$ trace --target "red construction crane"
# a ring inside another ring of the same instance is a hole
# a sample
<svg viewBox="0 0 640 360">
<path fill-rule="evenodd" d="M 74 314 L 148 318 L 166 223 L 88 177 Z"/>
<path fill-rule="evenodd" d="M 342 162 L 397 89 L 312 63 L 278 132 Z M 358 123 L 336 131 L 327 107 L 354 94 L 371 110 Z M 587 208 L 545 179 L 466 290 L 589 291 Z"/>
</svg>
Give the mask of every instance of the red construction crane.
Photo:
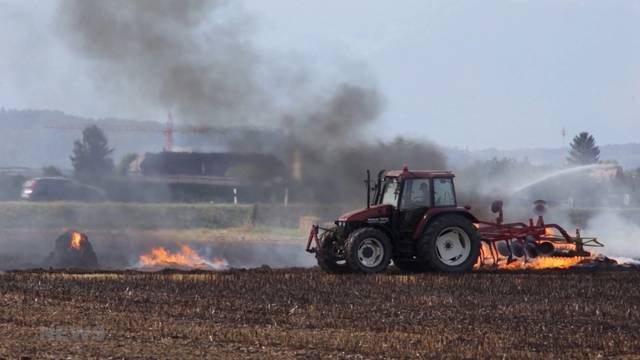
<svg viewBox="0 0 640 360">
<path fill-rule="evenodd" d="M 163 128 L 164 141 L 164 145 L 163 150 L 167 152 L 168 152 L 172 151 L 173 147 L 173 122 L 172 115 L 169 111 L 168 115 L 168 119 L 166 123 L 164 130 Z"/>
</svg>

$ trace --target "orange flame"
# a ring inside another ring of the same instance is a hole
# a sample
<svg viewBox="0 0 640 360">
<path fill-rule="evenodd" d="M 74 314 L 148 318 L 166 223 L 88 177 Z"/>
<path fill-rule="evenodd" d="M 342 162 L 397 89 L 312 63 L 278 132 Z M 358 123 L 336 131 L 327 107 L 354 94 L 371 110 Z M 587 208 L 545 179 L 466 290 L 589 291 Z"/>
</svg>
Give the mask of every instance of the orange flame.
<svg viewBox="0 0 640 360">
<path fill-rule="evenodd" d="M 522 258 L 515 259 L 514 262 L 507 264 L 506 259 L 500 255 L 497 267 L 499 269 L 513 270 L 522 269 L 558 269 L 569 268 L 577 265 L 582 261 L 590 258 L 587 257 L 578 257 L 542 256 L 530 259 L 525 262 Z M 493 265 L 493 260 L 491 259 L 489 249 L 486 244 L 483 244 L 484 260 L 485 267 Z M 557 248 L 573 248 L 573 246 L 569 244 L 555 244 Z"/>
<path fill-rule="evenodd" d="M 81 245 L 82 238 L 82 234 L 76 231 L 73 231 L 71 235 L 71 239 L 70 246 L 75 249 L 78 250 L 80 249 Z"/>
<path fill-rule="evenodd" d="M 179 252 L 172 252 L 163 247 L 155 247 L 148 253 L 139 256 L 139 263 L 141 267 L 151 267 L 155 268 L 166 267 L 174 267 L 194 269 L 199 269 L 222 270 L 228 268 L 228 264 L 226 260 L 215 256 L 212 260 L 208 260 L 202 257 L 194 250 L 187 245 L 181 245 Z"/>
<path fill-rule="evenodd" d="M 568 268 L 576 265 L 580 262 L 586 259 L 586 257 L 539 257 L 528 263 L 532 266 L 530 267 L 536 269 L 549 268 Z"/>
<path fill-rule="evenodd" d="M 508 264 L 503 260 L 498 267 L 500 269 L 508 269 L 512 270 L 521 269 L 560 269 L 569 268 L 576 265 L 587 258 L 583 257 L 536 257 L 525 262 L 519 259 L 516 261 Z"/>
</svg>

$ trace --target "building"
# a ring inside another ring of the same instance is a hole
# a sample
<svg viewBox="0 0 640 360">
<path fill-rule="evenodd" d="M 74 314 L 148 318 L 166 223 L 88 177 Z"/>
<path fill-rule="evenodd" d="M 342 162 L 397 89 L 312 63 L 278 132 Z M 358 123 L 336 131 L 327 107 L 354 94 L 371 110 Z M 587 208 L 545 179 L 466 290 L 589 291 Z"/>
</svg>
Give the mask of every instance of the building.
<svg viewBox="0 0 640 360">
<path fill-rule="evenodd" d="M 134 183 L 153 184 L 157 185 L 162 184 L 169 188 L 172 201 L 258 202 L 259 201 L 280 201 L 284 193 L 287 170 L 281 161 L 273 155 L 261 154 L 231 153 L 169 152 L 140 154 L 129 166 L 129 180 Z"/>
</svg>

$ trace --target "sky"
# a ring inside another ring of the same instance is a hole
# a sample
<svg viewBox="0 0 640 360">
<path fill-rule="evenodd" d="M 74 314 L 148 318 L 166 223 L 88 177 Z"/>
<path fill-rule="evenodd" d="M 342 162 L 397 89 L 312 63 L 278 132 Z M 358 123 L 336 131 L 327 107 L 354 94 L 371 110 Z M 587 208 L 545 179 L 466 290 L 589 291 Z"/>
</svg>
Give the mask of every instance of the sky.
<svg viewBox="0 0 640 360">
<path fill-rule="evenodd" d="M 384 99 L 384 110 L 367 136 L 386 139 L 399 135 L 418 139 L 423 138 L 444 145 L 470 149 L 493 148 L 562 147 L 561 129 L 566 127 L 567 139 L 581 131 L 591 131 L 601 145 L 640 142 L 640 1 L 519 0 L 487 1 L 425 1 L 330 0 L 320 1 L 284 0 L 254 1 L 245 0 L 240 2 L 252 20 L 252 37 L 257 46 L 271 54 L 301 61 L 319 77 L 334 77 L 346 73 L 363 73 L 373 79 Z M 102 101 L 100 91 L 90 79 L 91 66 L 67 48 L 58 35 L 55 14 L 59 2 L 53 0 L 0 0 L 0 106 L 8 108 L 54 109 L 81 116 L 104 117 L 146 118 L 162 109 L 141 111 L 139 107 L 116 107 Z"/>
</svg>

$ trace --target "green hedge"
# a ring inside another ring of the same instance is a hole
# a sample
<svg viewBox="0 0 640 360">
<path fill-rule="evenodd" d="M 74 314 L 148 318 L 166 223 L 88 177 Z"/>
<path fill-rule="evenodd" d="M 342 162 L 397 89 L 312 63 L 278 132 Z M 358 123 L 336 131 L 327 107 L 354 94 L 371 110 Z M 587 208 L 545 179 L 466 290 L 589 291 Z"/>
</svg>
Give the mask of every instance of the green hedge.
<svg viewBox="0 0 640 360">
<path fill-rule="evenodd" d="M 293 204 L 286 206 L 274 204 L 242 205 L 196 203 L 193 204 L 181 203 L 146 204 L 142 203 L 111 203 L 33 202 L 10 201 L 12 202 L 0 202 L 0 229 L 76 228 L 89 229 L 175 229 L 198 228 L 223 228 L 250 225 L 264 225 L 274 227 L 298 228 L 300 216 L 318 216 L 322 222 L 335 220 L 341 213 L 349 210 L 349 206 Z M 640 225 L 640 209 L 607 210 L 595 209 L 580 209 L 562 210 L 562 214 L 549 214 L 544 219 L 550 222 L 566 220 L 568 215 L 569 222 L 582 228 L 592 218 L 603 211 L 618 215 Z M 525 219 L 532 216 L 524 215 L 516 218 Z"/>
<path fill-rule="evenodd" d="M 348 206 L 333 206 L 298 204 L 286 206 L 274 204 L 242 205 L 195 203 L 87 203 L 62 202 L 0 202 L 0 229 L 26 229 L 75 227 L 86 229 L 118 229 L 123 228 L 144 229 L 220 228 L 235 227 L 249 225 L 263 225 L 273 227 L 297 228 L 301 216 L 317 216 L 322 222 L 334 221 L 340 214 L 349 210 Z M 595 208 L 591 209 L 565 209 L 558 213 L 551 212 L 544 218 L 549 222 L 562 222 L 568 219 L 572 225 L 583 227 L 591 218 L 604 211 L 618 215 L 640 225 L 640 209 L 605 210 Z M 508 214 L 520 221 L 534 216 L 530 214 Z"/>
<path fill-rule="evenodd" d="M 43 228 L 54 228 L 71 227 L 98 229 L 108 229 L 131 228 L 135 229 L 190 228 L 222 228 L 249 225 L 262 225 L 277 227 L 297 228 L 301 216 L 313 215 L 318 217 L 323 221 L 333 221 L 342 213 L 350 209 L 343 206 L 334 206 L 295 204 L 287 206 L 272 204 L 244 205 L 193 203 L 99 203 L 61 202 L 19 202 L 0 202 L 0 229 Z"/>
<path fill-rule="evenodd" d="M 297 228 L 299 224 L 300 217 L 305 216 L 314 216 L 319 218 L 321 222 L 332 222 L 336 220 L 338 216 L 348 211 L 354 209 L 347 206 L 341 205 L 323 205 L 301 204 L 291 204 L 287 206 L 276 204 L 259 204 L 256 207 L 253 219 L 255 224 L 270 226 L 274 227 Z"/>
<path fill-rule="evenodd" d="M 219 228 L 240 226 L 251 224 L 254 209 L 251 205 L 191 204 L 138 204 L 116 203 L 84 203 L 62 202 L 41 203 L 25 202 L 0 202 L 0 228 L 8 229 L 15 228 L 53 228 L 71 227 L 101 229 L 133 228 L 140 229 L 181 228 Z"/>
</svg>

